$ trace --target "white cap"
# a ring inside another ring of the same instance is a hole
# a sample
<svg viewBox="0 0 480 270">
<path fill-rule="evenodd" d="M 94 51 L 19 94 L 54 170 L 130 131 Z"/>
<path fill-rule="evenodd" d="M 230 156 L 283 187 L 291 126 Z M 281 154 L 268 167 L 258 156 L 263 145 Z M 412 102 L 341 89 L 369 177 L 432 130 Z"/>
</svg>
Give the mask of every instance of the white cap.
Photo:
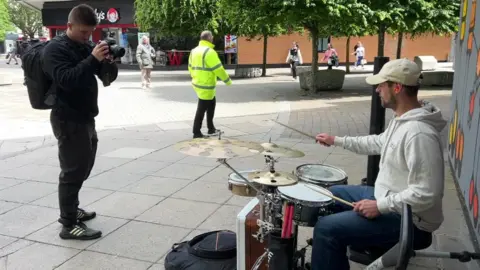
<svg viewBox="0 0 480 270">
<path fill-rule="evenodd" d="M 366 79 L 367 84 L 376 85 L 389 81 L 409 86 L 415 86 L 419 84 L 421 75 L 421 71 L 416 63 L 405 58 L 406 59 L 398 59 L 387 62 L 382 68 L 379 73 L 375 75 L 369 76 Z"/>
</svg>

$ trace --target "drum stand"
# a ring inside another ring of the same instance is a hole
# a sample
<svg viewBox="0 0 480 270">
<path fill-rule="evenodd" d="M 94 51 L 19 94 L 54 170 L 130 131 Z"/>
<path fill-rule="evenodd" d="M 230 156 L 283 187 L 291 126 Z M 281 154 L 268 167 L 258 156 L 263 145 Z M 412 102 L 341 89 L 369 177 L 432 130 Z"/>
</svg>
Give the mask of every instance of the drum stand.
<svg viewBox="0 0 480 270">
<path fill-rule="evenodd" d="M 282 227 L 282 202 L 280 198 L 276 193 L 277 187 L 264 185 L 261 190 L 256 187 L 247 179 L 232 167 L 225 158 L 222 158 L 217 160 L 217 161 L 231 170 L 250 187 L 256 191 L 260 206 L 259 215 L 257 222 L 259 229 L 256 233 L 252 235 L 255 239 L 261 243 L 264 243 L 269 233 L 276 231 L 281 231 Z M 293 225 L 293 246 L 294 250 L 292 259 L 290 258 L 293 269 L 284 269 L 287 270 L 305 270 L 306 247 L 305 247 L 297 251 L 298 239 L 298 225 L 294 220 Z M 265 155 L 265 161 L 267 164 L 271 173 L 275 173 L 275 162 L 278 162 L 271 156 Z M 256 270 L 268 255 L 269 251 L 267 246 L 264 254 L 259 257 L 252 270 Z M 272 269 L 275 270 L 283 270 L 281 269 Z"/>
</svg>

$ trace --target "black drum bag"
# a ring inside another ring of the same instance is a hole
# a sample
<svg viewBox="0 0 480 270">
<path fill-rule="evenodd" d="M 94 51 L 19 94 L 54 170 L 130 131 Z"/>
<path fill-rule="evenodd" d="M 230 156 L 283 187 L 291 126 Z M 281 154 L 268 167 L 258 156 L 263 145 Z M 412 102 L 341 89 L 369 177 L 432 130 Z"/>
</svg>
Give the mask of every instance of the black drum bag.
<svg viewBox="0 0 480 270">
<path fill-rule="evenodd" d="M 294 238 L 281 238 L 279 233 L 273 232 L 268 235 L 268 268 L 274 270 L 289 270 L 293 269 L 294 247 Z"/>
<path fill-rule="evenodd" d="M 165 270 L 236 270 L 237 266 L 236 253 L 236 234 L 231 231 L 213 231 L 195 236 L 192 240 L 174 244 L 171 251 L 167 255 L 164 262 Z"/>
</svg>

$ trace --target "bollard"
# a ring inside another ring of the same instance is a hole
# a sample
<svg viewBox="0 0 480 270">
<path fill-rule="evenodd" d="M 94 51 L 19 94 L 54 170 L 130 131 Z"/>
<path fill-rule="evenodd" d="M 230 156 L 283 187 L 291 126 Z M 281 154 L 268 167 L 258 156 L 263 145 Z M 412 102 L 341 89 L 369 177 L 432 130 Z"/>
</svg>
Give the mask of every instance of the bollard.
<svg viewBox="0 0 480 270">
<path fill-rule="evenodd" d="M 373 86 L 372 93 L 371 111 L 370 124 L 370 129 L 369 134 L 380 134 L 384 131 L 385 123 L 385 108 L 381 104 L 381 100 L 376 90 L 377 86 Z M 367 171 L 367 179 L 362 180 L 362 184 L 370 186 L 374 186 L 378 174 L 380 159 L 380 155 L 376 155 L 374 156 L 368 156 Z M 389 61 L 389 57 L 375 57 L 374 62 L 374 70 L 373 74 L 378 74 L 382 67 Z"/>
</svg>

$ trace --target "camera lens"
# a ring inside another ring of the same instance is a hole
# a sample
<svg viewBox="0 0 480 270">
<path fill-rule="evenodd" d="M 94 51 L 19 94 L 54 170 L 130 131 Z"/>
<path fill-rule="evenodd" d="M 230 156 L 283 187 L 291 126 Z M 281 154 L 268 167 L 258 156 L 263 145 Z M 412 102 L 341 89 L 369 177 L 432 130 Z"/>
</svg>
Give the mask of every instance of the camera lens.
<svg viewBox="0 0 480 270">
<path fill-rule="evenodd" d="M 124 48 L 117 45 L 111 45 L 110 47 L 110 51 L 112 55 L 116 58 L 120 58 L 124 56 L 126 52 Z"/>
</svg>

